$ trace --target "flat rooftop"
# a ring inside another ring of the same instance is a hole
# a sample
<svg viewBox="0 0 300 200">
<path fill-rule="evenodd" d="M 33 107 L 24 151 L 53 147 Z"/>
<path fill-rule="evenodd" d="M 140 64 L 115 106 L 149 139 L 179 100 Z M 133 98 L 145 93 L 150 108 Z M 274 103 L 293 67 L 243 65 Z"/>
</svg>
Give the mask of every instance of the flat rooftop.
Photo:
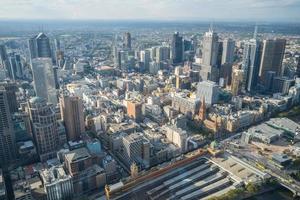
<svg viewBox="0 0 300 200">
<path fill-rule="evenodd" d="M 225 193 L 229 190 L 234 188 L 238 183 L 232 179 L 229 173 L 219 167 L 211 161 L 204 157 L 200 157 L 195 160 L 191 162 L 180 167 L 176 167 L 167 173 L 161 175 L 156 178 L 151 179 L 137 186 L 132 188 L 128 191 L 115 194 L 110 199 L 130 199 L 134 200 L 147 199 L 153 200 L 168 199 L 200 199 L 215 196 L 219 196 Z"/>
<path fill-rule="evenodd" d="M 221 157 L 219 157 L 211 158 L 212 161 L 221 168 L 231 174 L 231 177 L 238 182 L 242 182 L 246 183 L 253 182 L 259 182 L 263 180 L 269 176 L 265 173 L 253 167 L 247 163 L 234 156 L 228 155 L 229 154 L 225 154 Z"/>
</svg>

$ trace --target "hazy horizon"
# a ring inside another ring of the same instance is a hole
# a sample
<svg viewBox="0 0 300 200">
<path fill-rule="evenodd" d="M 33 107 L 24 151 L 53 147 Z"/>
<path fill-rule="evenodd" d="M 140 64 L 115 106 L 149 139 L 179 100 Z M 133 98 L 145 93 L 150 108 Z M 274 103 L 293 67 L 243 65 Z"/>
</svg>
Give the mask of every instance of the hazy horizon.
<svg viewBox="0 0 300 200">
<path fill-rule="evenodd" d="M 300 0 L 242 0 L 244 1 L 236 0 L 55 0 L 51 1 L 39 0 L 0 0 L 1 5 L 0 12 L 0 20 L 91 20 L 110 20 L 165 21 L 226 21 L 249 22 L 253 21 L 272 22 L 296 22 L 300 20 Z"/>
</svg>

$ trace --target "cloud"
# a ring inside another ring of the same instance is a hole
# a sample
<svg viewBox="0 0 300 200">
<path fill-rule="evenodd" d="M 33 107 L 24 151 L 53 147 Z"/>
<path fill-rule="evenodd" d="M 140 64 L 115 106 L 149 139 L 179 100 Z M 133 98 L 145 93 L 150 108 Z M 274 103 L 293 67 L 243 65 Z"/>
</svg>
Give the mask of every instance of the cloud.
<svg viewBox="0 0 300 200">
<path fill-rule="evenodd" d="M 0 4 L 5 6 L 0 6 L 0 19 L 89 19 L 160 19 L 164 20 L 173 19 L 190 19 L 205 20 L 209 19 L 224 20 L 230 19 L 267 20 L 299 20 L 300 16 L 299 12 L 300 6 L 300 0 L 53 0 L 49 1 L 43 0 L 0 0 Z"/>
</svg>

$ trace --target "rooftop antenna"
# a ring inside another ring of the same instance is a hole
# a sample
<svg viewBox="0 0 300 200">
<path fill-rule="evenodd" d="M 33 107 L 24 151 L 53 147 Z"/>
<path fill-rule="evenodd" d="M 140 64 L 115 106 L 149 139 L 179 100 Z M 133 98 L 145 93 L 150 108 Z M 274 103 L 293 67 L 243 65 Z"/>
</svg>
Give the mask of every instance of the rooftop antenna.
<svg viewBox="0 0 300 200">
<path fill-rule="evenodd" d="M 210 26 L 209 31 L 212 32 L 213 32 L 213 20 L 210 24 Z"/>
<path fill-rule="evenodd" d="M 255 28 L 253 38 L 256 39 L 257 37 L 258 27 L 256 23 Z"/>
</svg>

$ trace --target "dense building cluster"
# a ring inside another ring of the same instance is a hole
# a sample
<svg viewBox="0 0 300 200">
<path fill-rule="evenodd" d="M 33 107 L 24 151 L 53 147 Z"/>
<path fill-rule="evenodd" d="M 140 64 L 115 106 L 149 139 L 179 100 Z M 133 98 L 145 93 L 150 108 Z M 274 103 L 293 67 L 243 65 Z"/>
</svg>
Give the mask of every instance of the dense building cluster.
<svg viewBox="0 0 300 200">
<path fill-rule="evenodd" d="M 185 35 L 180 33 L 154 34 L 150 38 L 139 32 L 105 33 L 95 36 L 74 33 L 70 34 L 43 33 L 14 41 L 24 48 L 13 48 L 9 40 L 0 43 L 0 165 L 11 178 L 11 187 L 15 199 L 46 199 L 51 200 L 70 199 L 96 195 L 104 190 L 105 185 L 136 178 L 139 174 L 180 157 L 189 152 L 204 147 L 215 139 L 219 141 L 236 133 L 242 132 L 242 141 L 246 144 L 253 142 L 273 143 L 287 134 L 285 128 L 294 127 L 288 134 L 296 141 L 299 128 L 297 123 L 289 121 L 285 118 L 269 119 L 300 104 L 300 53 L 299 46 L 293 38 L 278 36 L 271 37 L 258 33 L 256 28 L 253 38 L 242 38 L 236 35 L 219 33 L 211 26 L 200 38 L 198 33 Z M 0 199 L 6 195 L 2 174 L 0 172 Z M 243 162 L 227 155 L 229 162 Z M 256 173 L 263 177 L 260 172 L 252 169 L 248 173 Z M 274 155 L 274 159 L 280 160 L 280 156 Z M 281 122 L 280 128 L 273 128 Z M 218 176 L 225 176 L 221 170 Z M 222 162 L 215 158 L 214 163 Z"/>
</svg>

